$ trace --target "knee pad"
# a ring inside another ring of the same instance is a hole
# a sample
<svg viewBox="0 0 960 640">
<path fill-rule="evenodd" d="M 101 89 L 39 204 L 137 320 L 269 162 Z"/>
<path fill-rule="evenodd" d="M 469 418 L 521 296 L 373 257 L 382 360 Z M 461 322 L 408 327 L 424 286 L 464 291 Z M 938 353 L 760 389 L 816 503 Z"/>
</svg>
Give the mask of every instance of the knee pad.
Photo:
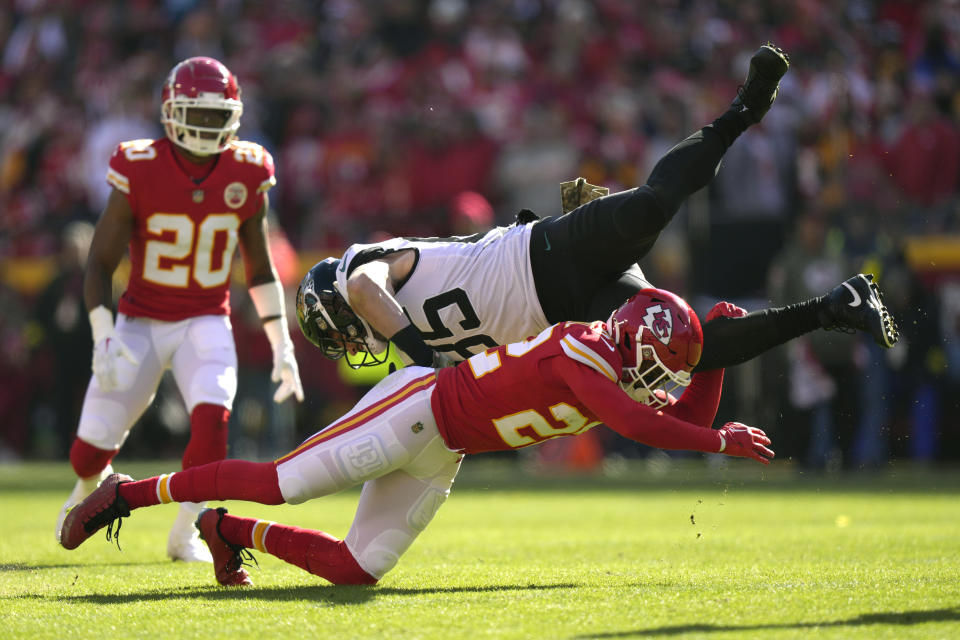
<svg viewBox="0 0 960 640">
<path fill-rule="evenodd" d="M 188 384 L 182 389 L 188 410 L 192 412 L 198 405 L 205 404 L 220 405 L 231 411 L 237 388 L 237 366 L 208 363 L 197 368 L 193 373 Z"/>
<path fill-rule="evenodd" d="M 77 437 L 99 449 L 108 450 L 115 450 L 120 448 L 124 442 L 129 432 L 130 422 L 129 410 L 121 402 L 102 397 L 87 397 L 78 427 Z"/>
</svg>

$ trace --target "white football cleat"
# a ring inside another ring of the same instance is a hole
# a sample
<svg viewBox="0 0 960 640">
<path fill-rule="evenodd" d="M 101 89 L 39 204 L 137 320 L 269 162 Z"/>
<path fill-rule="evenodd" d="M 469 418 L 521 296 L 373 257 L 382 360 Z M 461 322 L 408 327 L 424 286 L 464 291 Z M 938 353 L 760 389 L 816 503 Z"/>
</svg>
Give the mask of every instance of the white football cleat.
<svg viewBox="0 0 960 640">
<path fill-rule="evenodd" d="M 101 483 L 105 478 L 113 473 L 112 465 L 108 464 L 98 475 L 87 478 L 78 478 L 76 482 L 73 490 L 62 507 L 59 513 L 56 525 L 55 537 L 57 544 L 60 544 L 61 538 L 61 530 L 68 511 L 77 504 L 98 488 Z"/>
<path fill-rule="evenodd" d="M 193 526 L 200 510 L 204 507 L 206 503 L 194 503 L 186 502 L 180 504 L 177 517 L 168 537 L 167 554 L 173 561 L 196 562 L 202 562 L 213 563 L 213 558 L 205 542 L 200 538 L 198 530 Z"/>
</svg>

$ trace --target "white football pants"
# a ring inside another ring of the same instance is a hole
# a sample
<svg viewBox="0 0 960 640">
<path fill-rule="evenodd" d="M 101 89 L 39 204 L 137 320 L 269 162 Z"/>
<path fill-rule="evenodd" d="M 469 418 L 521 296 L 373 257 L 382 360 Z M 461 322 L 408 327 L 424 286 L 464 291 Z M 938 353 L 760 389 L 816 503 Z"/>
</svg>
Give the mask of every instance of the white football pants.
<svg viewBox="0 0 960 640">
<path fill-rule="evenodd" d="M 225 315 L 206 315 L 175 322 L 168 322 L 117 314 L 116 335 L 140 361 L 137 366 L 122 358 L 118 358 L 117 377 L 123 390 L 104 392 L 93 375 L 86 393 L 78 429 L 78 436 L 87 443 L 104 450 L 120 449 L 131 428 L 152 402 L 164 371 L 170 369 L 190 415 L 197 404 L 208 403 L 231 409 L 237 388 L 237 356 L 229 317 Z"/>
<path fill-rule="evenodd" d="M 389 571 L 431 520 L 446 499 L 459 468 L 462 455 L 447 448 L 437 428 L 430 402 L 437 376 L 432 368 L 406 367 L 384 379 L 370 391 L 342 418 L 312 436 L 289 454 L 277 460 L 279 485 L 285 501 L 294 505 L 313 498 L 332 494 L 361 483 L 363 487 L 354 521 L 344 541 L 365 572 L 379 579 Z"/>
</svg>

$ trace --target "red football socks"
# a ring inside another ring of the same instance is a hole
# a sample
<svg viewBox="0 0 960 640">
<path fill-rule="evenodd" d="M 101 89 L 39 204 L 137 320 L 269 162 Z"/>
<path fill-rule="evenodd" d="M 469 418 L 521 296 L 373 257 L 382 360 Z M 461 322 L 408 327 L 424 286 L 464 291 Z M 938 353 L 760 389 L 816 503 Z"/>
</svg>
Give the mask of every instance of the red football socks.
<svg viewBox="0 0 960 640">
<path fill-rule="evenodd" d="M 248 518 L 226 515 L 221 524 L 221 532 L 229 542 L 263 551 L 336 584 L 375 584 L 378 580 L 362 569 L 344 542 L 324 532 Z"/>
<path fill-rule="evenodd" d="M 216 461 L 226 459 L 227 451 L 228 423 L 230 414 L 229 410 L 222 406 L 210 404 L 199 404 L 193 409 L 190 419 L 191 436 L 183 455 L 181 468 L 186 469 Z"/>
<path fill-rule="evenodd" d="M 271 462 L 260 463 L 241 460 L 222 460 L 170 474 L 121 484 L 118 491 L 132 509 L 168 502 L 201 502 L 211 500 L 242 500 L 271 505 L 284 503 L 279 487 L 275 463 Z"/>
<path fill-rule="evenodd" d="M 70 462 L 77 476 L 81 478 L 88 478 L 98 475 L 111 461 L 119 450 L 105 450 L 94 447 L 77 437 L 73 442 L 70 453 Z"/>
</svg>

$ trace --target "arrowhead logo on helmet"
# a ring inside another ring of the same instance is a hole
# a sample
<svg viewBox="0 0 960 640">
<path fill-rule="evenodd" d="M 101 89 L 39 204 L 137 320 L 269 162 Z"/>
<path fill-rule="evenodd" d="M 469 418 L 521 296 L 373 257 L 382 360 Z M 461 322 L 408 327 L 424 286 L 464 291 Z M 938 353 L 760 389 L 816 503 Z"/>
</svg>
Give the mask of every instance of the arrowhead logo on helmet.
<svg viewBox="0 0 960 640">
<path fill-rule="evenodd" d="M 643 320 L 646 325 L 653 333 L 658 340 L 665 345 L 669 345 L 672 335 L 673 325 L 671 313 L 669 309 L 665 309 L 659 304 L 655 304 L 647 308 Z"/>
</svg>

